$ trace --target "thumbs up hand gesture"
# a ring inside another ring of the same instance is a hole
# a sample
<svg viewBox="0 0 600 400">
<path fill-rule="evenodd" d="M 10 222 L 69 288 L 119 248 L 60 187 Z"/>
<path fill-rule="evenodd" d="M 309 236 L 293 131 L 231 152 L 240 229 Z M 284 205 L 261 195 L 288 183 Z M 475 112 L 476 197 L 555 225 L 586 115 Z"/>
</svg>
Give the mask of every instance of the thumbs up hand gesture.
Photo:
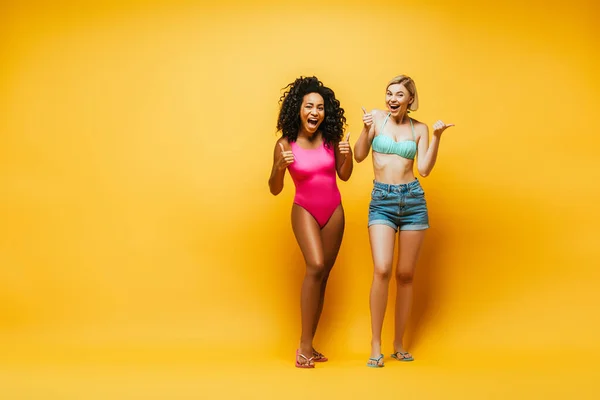
<svg viewBox="0 0 600 400">
<path fill-rule="evenodd" d="M 281 172 L 281 170 L 285 170 L 290 164 L 294 162 L 294 156 L 292 151 L 290 150 L 286 151 L 282 143 L 278 143 L 281 149 L 281 155 L 279 159 L 278 160 L 277 167 Z"/>
<path fill-rule="evenodd" d="M 372 126 L 373 122 L 373 117 L 372 113 L 368 113 L 364 107 L 361 107 L 363 112 L 363 120 L 365 127 L 369 128 Z"/>
<path fill-rule="evenodd" d="M 447 124 L 440 120 L 438 120 L 433 126 L 434 130 L 433 134 L 437 136 L 441 136 L 441 135 L 447 128 L 452 127 L 455 125 L 453 124 Z"/>
<path fill-rule="evenodd" d="M 340 154 L 346 156 L 350 154 L 351 154 L 351 147 L 349 141 L 350 137 L 350 133 L 348 133 L 345 139 L 339 142 L 338 146 L 339 148 Z"/>
</svg>

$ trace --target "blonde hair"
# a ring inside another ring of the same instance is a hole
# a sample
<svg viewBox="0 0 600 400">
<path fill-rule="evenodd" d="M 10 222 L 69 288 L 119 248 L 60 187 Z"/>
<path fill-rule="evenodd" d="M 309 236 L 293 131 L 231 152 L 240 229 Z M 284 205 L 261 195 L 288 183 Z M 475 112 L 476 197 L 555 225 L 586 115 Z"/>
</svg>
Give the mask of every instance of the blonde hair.
<svg viewBox="0 0 600 400">
<path fill-rule="evenodd" d="M 415 112 L 418 108 L 418 96 L 415 82 L 409 76 L 403 75 L 398 75 L 389 81 L 386 87 L 386 91 L 392 84 L 400 84 L 404 86 L 408 91 L 413 98 L 413 100 L 410 104 L 408 109 Z"/>
</svg>

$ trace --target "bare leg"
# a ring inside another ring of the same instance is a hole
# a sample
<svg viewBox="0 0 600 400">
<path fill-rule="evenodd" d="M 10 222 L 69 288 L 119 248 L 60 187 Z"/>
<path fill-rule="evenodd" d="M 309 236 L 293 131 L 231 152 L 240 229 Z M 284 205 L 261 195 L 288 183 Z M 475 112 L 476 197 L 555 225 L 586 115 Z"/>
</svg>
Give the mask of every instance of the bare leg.
<svg viewBox="0 0 600 400">
<path fill-rule="evenodd" d="M 412 304 L 413 292 L 413 277 L 420 250 L 425 234 L 425 230 L 419 231 L 401 231 L 398 237 L 399 255 L 396 271 L 397 294 L 395 308 L 395 329 L 394 352 L 405 352 L 403 345 L 403 337 L 410 312 Z M 410 358 L 410 355 L 405 355 L 404 358 Z M 402 354 L 397 356 L 403 358 Z"/>
<path fill-rule="evenodd" d="M 292 208 L 292 228 L 297 241 L 304 257 L 306 265 L 306 271 L 301 290 L 301 312 L 302 330 L 299 349 L 300 353 L 307 358 L 312 358 L 313 325 L 318 311 L 322 280 L 325 274 L 325 263 L 320 228 L 316 221 L 308 211 L 298 205 L 294 204 Z M 301 363 L 307 362 L 301 357 L 297 360 Z"/>
<path fill-rule="evenodd" d="M 327 224 L 321 229 L 321 234 L 325 264 L 325 270 L 320 292 L 319 305 L 313 327 L 313 337 L 316 332 L 319 320 L 322 312 L 326 287 L 330 272 L 334 265 L 340 248 L 344 232 L 345 224 L 344 211 L 341 203 L 334 212 Z"/>
<path fill-rule="evenodd" d="M 387 303 L 390 275 L 391 275 L 394 251 L 395 230 L 389 226 L 383 225 L 373 225 L 369 227 L 369 234 L 371 246 L 374 269 L 373 279 L 370 294 L 371 327 L 372 331 L 371 350 L 371 358 L 378 358 L 381 353 L 381 334 Z M 373 360 L 368 362 L 374 364 Z M 379 364 L 383 363 L 382 359 Z"/>
</svg>

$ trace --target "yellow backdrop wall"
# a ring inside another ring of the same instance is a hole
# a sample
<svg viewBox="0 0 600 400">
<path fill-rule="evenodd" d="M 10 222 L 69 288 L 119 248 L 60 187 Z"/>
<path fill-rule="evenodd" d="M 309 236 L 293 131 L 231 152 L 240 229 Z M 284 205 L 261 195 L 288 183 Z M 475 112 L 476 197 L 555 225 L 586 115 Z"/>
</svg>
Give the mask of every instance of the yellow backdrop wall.
<svg viewBox="0 0 600 400">
<path fill-rule="evenodd" d="M 467 0 L 400 3 L 393 1 L 335 1 L 303 4 L 263 0 L 245 3 L 228 0 L 201 5 L 192 2 L 134 1 L 48 5 L 34 2 L 3 2 L 0 14 L 0 331 L 6 357 L 38 357 L 42 349 L 68 358 L 59 348 L 191 346 L 209 352 L 233 349 L 289 355 L 299 338 L 299 292 L 304 266 L 289 224 L 294 188 L 288 175 L 282 195 L 272 197 L 268 189 L 280 89 L 300 75 L 315 75 L 334 90 L 346 112 L 352 145 L 361 131 L 361 108 L 383 108 L 385 82 L 402 72 L 416 79 L 421 107 L 413 116 L 431 126 L 438 118 L 457 125 L 444 134 L 438 160 L 431 176 L 422 180 L 430 209 L 431 224 L 416 274 L 416 300 L 408 336 L 412 351 L 422 356 L 447 351 L 599 351 L 600 323 L 597 318 L 600 202 L 596 106 L 600 87 L 598 53 L 598 6 L 589 1 L 483 3 Z M 339 258 L 332 274 L 317 344 L 331 355 L 367 355 L 370 337 L 368 299 L 372 268 L 366 224 L 372 176 L 370 156 L 347 182 L 339 182 L 348 223 Z M 391 345 L 393 316 L 389 311 L 385 327 L 386 345 Z"/>
</svg>

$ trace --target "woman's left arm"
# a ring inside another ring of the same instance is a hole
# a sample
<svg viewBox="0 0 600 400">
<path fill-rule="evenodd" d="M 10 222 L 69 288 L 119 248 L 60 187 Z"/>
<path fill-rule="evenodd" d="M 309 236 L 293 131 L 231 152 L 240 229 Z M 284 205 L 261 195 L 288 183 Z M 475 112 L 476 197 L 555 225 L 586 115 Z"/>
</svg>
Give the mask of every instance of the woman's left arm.
<svg viewBox="0 0 600 400">
<path fill-rule="evenodd" d="M 350 134 L 349 132 L 345 139 L 339 142 L 335 148 L 336 168 L 338 176 L 341 180 L 346 181 L 350 178 L 353 168 L 353 157 L 351 147 L 349 142 Z"/>
<path fill-rule="evenodd" d="M 446 124 L 441 121 L 437 121 L 433 126 L 434 130 L 431 140 L 429 144 L 428 127 L 424 124 L 419 124 L 417 128 L 419 130 L 418 157 L 417 168 L 419 173 L 423 178 L 429 175 L 435 164 L 437 156 L 442 133 L 448 128 L 454 126 L 454 124 Z"/>
</svg>

